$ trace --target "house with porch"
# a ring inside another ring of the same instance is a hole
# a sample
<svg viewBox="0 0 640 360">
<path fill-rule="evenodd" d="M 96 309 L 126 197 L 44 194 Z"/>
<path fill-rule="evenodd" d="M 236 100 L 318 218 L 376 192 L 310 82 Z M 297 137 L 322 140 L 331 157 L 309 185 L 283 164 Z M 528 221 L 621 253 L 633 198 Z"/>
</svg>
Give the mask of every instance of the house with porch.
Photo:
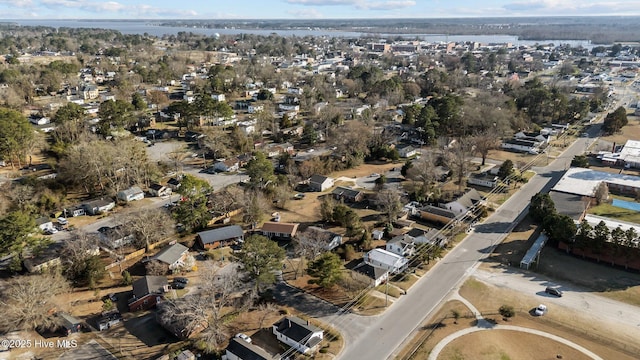
<svg viewBox="0 0 640 360">
<path fill-rule="evenodd" d="M 153 196 L 157 197 L 161 197 L 170 196 L 172 193 L 172 189 L 166 186 L 164 186 L 160 184 L 151 184 L 149 187 L 149 193 Z"/>
<path fill-rule="evenodd" d="M 154 260 L 167 265 L 169 270 L 175 270 L 180 268 L 184 266 L 184 261 L 188 254 L 188 248 L 180 243 L 177 243 L 166 247 L 149 259 L 150 260 Z"/>
<path fill-rule="evenodd" d="M 386 250 L 382 249 L 373 249 L 365 254 L 364 258 L 364 262 L 372 266 L 388 270 L 391 274 L 399 273 L 405 270 L 408 266 L 408 259 L 396 254 Z"/>
<path fill-rule="evenodd" d="M 133 186 L 129 188 L 121 191 L 117 193 L 117 198 L 120 200 L 127 202 L 135 201 L 144 199 L 144 193 L 140 187 L 136 186 Z"/>
<path fill-rule="evenodd" d="M 228 159 L 222 160 L 215 163 L 213 166 L 214 169 L 221 172 L 231 172 L 238 171 L 239 167 L 239 163 L 238 159 L 234 158 L 230 158 Z"/>
<path fill-rule="evenodd" d="M 82 204 L 86 214 L 93 215 L 98 215 L 111 210 L 115 207 L 115 202 L 111 199 L 106 199 L 98 199 L 87 202 Z"/>
<path fill-rule="evenodd" d="M 336 200 L 341 200 L 347 202 L 354 203 L 361 202 L 364 198 L 364 194 L 362 191 L 348 187 L 337 186 L 331 193 Z"/>
<path fill-rule="evenodd" d="M 297 351 L 303 354 L 312 354 L 317 350 L 323 338 L 323 330 L 313 325 L 306 321 L 294 316 L 288 316 L 273 324 L 272 329 L 273 333 L 279 341 L 293 348 Z"/>
<path fill-rule="evenodd" d="M 403 257 L 407 257 L 412 256 L 415 252 L 415 248 L 416 248 L 414 239 L 406 234 L 394 237 L 388 241 L 385 246 L 385 250 L 395 254 Z"/>
</svg>

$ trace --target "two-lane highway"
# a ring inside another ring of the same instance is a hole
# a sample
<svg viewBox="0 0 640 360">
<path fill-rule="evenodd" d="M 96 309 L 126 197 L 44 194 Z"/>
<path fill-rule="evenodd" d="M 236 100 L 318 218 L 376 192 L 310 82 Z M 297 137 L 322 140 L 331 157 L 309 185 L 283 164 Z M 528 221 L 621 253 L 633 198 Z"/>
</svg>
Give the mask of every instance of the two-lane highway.
<svg viewBox="0 0 640 360">
<path fill-rule="evenodd" d="M 478 262 L 488 256 L 494 246 L 501 242 L 514 225 L 515 221 L 526 209 L 532 196 L 541 191 L 546 191 L 558 181 L 564 172 L 573 156 L 582 153 L 589 138 L 580 138 L 567 148 L 560 158 L 556 159 L 546 167 L 537 169 L 538 173 L 482 224 L 476 226 L 475 231 L 468 236 L 442 260 L 413 286 L 407 294 L 399 299 L 383 314 L 373 319 L 366 319 L 367 327 L 358 327 L 365 330 L 357 333 L 349 331 L 346 348 L 339 356 L 340 359 L 394 359 L 404 343 L 452 290 L 469 276 Z M 350 318 L 348 323 L 357 322 L 357 318 Z M 326 319 L 336 321 L 333 316 Z"/>
</svg>

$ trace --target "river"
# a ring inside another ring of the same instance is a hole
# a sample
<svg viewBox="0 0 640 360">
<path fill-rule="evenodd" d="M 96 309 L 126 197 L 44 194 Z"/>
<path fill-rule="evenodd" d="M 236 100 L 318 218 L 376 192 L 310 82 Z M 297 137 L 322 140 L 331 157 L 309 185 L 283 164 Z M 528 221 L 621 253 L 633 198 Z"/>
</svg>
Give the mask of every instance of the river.
<svg viewBox="0 0 640 360">
<path fill-rule="evenodd" d="M 291 36 L 302 37 L 306 36 L 327 37 L 357 38 L 362 36 L 391 37 L 402 37 L 408 39 L 418 39 L 429 42 L 465 42 L 469 41 L 490 44 L 510 43 L 516 45 L 555 44 L 568 44 L 574 47 L 581 46 L 587 48 L 594 47 L 589 40 L 547 40 L 541 41 L 519 40 L 517 36 L 503 35 L 456 35 L 434 34 L 400 34 L 372 33 L 357 31 L 348 31 L 325 29 L 255 29 L 182 27 L 162 26 L 152 20 L 124 20 L 120 21 L 114 20 L 45 20 L 41 19 L 35 20 L 27 19 L 25 20 L 0 20 L 0 21 L 15 23 L 22 26 L 44 26 L 58 28 L 62 27 L 77 28 L 99 28 L 116 30 L 124 34 L 146 34 L 159 37 L 166 35 L 175 35 L 181 32 L 190 32 L 210 36 L 217 34 L 225 35 L 246 34 L 266 35 L 275 34 L 286 37 Z"/>
</svg>

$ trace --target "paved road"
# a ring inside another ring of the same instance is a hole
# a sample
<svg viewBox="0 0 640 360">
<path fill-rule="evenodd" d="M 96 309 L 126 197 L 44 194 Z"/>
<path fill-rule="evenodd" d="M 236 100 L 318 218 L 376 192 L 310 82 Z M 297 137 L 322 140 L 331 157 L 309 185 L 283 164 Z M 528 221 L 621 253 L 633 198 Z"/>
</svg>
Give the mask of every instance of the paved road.
<svg viewBox="0 0 640 360">
<path fill-rule="evenodd" d="M 580 138 L 567 148 L 563 155 L 545 167 L 536 169 L 538 173 L 519 191 L 508 200 L 491 216 L 482 224 L 476 226 L 475 231 L 466 238 L 430 271 L 413 286 L 406 296 L 401 297 L 389 310 L 377 317 L 365 327 L 357 326 L 364 330 L 345 337 L 347 341 L 346 349 L 339 355 L 340 359 L 383 359 L 394 358 L 403 344 L 451 291 L 468 277 L 478 262 L 488 256 L 491 251 L 509 232 L 528 205 L 531 197 L 541 191 L 548 191 L 561 177 L 574 155 L 582 153 L 589 138 Z M 334 320 L 343 328 L 343 324 L 356 326 L 357 318 L 351 318 L 347 321 Z M 590 132 L 595 134 L 596 129 L 594 127 Z"/>
</svg>

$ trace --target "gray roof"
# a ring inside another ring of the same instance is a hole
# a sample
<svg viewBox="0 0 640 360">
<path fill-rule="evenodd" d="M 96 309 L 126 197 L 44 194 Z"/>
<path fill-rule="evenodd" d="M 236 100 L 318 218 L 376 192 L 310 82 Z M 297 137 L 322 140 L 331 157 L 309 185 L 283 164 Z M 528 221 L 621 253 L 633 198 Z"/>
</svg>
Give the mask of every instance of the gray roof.
<svg viewBox="0 0 640 360">
<path fill-rule="evenodd" d="M 456 217 L 456 214 L 450 210 L 437 207 L 430 205 L 426 205 L 420 210 L 422 211 L 433 214 L 441 216 L 450 218 L 452 219 Z"/>
<path fill-rule="evenodd" d="M 472 188 L 463 195 L 456 200 L 454 201 L 462 205 L 466 208 L 469 209 L 475 205 L 478 202 L 482 200 L 482 197 L 478 191 Z"/>
<path fill-rule="evenodd" d="M 278 355 L 272 356 L 263 349 L 255 345 L 239 339 L 235 338 L 231 339 L 227 348 L 225 349 L 229 352 L 235 355 L 240 359 L 247 360 L 278 360 L 282 358 Z"/>
<path fill-rule="evenodd" d="M 324 183 L 327 179 L 329 179 L 328 177 L 321 175 L 314 175 L 309 179 L 310 183 L 315 183 L 320 184 Z"/>
<path fill-rule="evenodd" d="M 35 220 L 37 226 L 39 226 L 48 223 L 52 222 L 52 220 L 50 218 L 46 217 L 40 217 Z"/>
<path fill-rule="evenodd" d="M 133 186 L 129 188 L 121 191 L 119 192 L 127 196 L 134 195 L 142 193 L 144 193 L 140 187 L 136 186 Z"/>
<path fill-rule="evenodd" d="M 316 338 L 310 339 L 310 335 L 315 332 L 322 331 L 320 328 L 310 324 L 306 321 L 294 316 L 285 317 L 274 325 L 278 332 L 299 343 L 307 346 L 308 347 L 314 347 L 321 339 Z"/>
<path fill-rule="evenodd" d="M 63 313 L 57 313 L 57 315 L 60 320 L 61 325 L 66 328 L 69 329 L 77 327 L 75 326 L 82 323 L 82 321 L 76 318 L 69 314 Z"/>
<path fill-rule="evenodd" d="M 407 232 L 406 235 L 415 238 L 422 236 L 426 234 L 426 231 L 418 228 L 413 228 Z"/>
<path fill-rule="evenodd" d="M 354 269 L 354 270 L 367 276 L 372 279 L 376 280 L 381 278 L 390 271 L 388 271 L 388 270 L 370 265 L 365 263 L 361 265 Z"/>
<path fill-rule="evenodd" d="M 586 205 L 581 195 L 570 194 L 554 191 L 550 191 L 549 194 L 555 206 L 556 210 L 559 214 L 566 215 L 572 218 L 573 220 L 580 221 L 586 209 Z"/>
<path fill-rule="evenodd" d="M 95 200 L 87 201 L 82 205 L 86 208 L 100 208 L 108 205 L 114 203 L 114 201 L 110 199 L 97 199 Z"/>
<path fill-rule="evenodd" d="M 149 294 L 154 293 L 164 293 L 164 288 L 168 283 L 168 279 L 164 276 L 145 276 L 133 282 L 132 286 L 133 288 L 133 295 L 139 299 Z"/>
<path fill-rule="evenodd" d="M 332 191 L 332 194 L 339 196 L 343 196 L 349 198 L 354 198 L 360 194 L 361 192 L 362 191 L 358 190 L 352 188 L 339 186 Z"/>
<path fill-rule="evenodd" d="M 241 227 L 237 225 L 233 225 L 215 229 L 196 233 L 202 244 L 209 244 L 218 241 L 234 239 L 243 237 L 244 233 Z"/>
<path fill-rule="evenodd" d="M 170 265 L 174 263 L 180 259 L 184 253 L 188 251 L 187 247 L 177 242 L 176 244 L 166 247 L 156 254 L 153 258 L 159 261 Z"/>
</svg>

